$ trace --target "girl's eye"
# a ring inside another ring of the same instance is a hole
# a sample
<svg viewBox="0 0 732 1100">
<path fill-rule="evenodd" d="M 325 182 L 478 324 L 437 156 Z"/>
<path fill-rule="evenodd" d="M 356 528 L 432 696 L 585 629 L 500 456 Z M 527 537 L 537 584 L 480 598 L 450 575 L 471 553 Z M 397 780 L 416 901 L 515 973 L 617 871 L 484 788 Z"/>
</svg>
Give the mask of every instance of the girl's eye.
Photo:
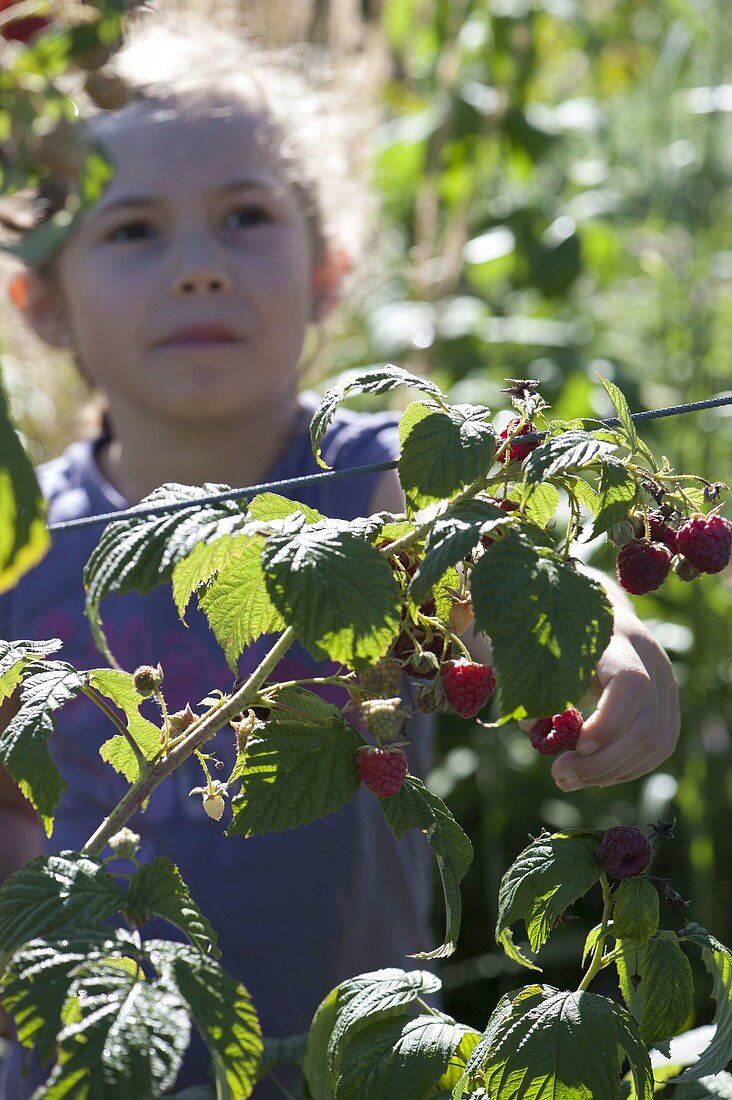
<svg viewBox="0 0 732 1100">
<path fill-rule="evenodd" d="M 234 221 L 235 225 L 239 227 L 245 227 L 264 223 L 271 220 L 271 215 L 266 209 L 256 206 L 246 206 L 235 209 L 228 216 L 227 221 Z"/>
<path fill-rule="evenodd" d="M 126 242 L 145 239 L 152 230 L 152 226 L 148 223 L 144 221 L 134 221 L 118 226 L 108 234 L 106 239 L 109 241 L 117 241 Z"/>
</svg>

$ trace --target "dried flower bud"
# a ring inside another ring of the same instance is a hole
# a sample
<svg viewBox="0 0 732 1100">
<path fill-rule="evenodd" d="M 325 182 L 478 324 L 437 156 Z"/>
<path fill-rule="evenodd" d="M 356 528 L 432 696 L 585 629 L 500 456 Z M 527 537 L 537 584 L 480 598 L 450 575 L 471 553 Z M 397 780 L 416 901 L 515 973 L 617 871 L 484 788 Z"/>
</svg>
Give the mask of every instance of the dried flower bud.
<svg viewBox="0 0 732 1100">
<path fill-rule="evenodd" d="M 139 835 L 135 833 L 127 827 L 123 827 L 122 829 L 109 839 L 108 844 L 114 855 L 118 859 L 122 859 L 133 860 L 138 852 L 141 839 Z"/>
<path fill-rule="evenodd" d="M 198 717 L 192 710 L 189 703 L 185 709 L 174 713 L 169 716 L 169 729 L 171 735 L 176 735 L 185 731 L 196 721 Z"/>
</svg>

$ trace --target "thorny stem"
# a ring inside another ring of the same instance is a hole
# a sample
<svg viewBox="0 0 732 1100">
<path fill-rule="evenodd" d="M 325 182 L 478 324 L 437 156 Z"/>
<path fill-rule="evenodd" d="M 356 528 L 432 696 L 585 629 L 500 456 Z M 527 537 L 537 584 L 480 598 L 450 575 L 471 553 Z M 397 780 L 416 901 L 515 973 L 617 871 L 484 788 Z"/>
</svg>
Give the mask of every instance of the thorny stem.
<svg viewBox="0 0 732 1100">
<path fill-rule="evenodd" d="M 166 704 L 162 691 L 155 691 L 155 696 L 160 706 L 163 719 L 163 729 L 161 739 L 163 746 L 163 753 L 167 754 L 170 743 L 170 722 Z"/>
<path fill-rule="evenodd" d="M 106 715 L 129 744 L 141 769 L 141 775 L 145 775 L 150 767 L 142 750 L 129 730 L 100 694 L 88 684 L 84 684 L 81 691 Z"/>
<path fill-rule="evenodd" d="M 206 762 L 207 758 L 199 749 L 195 749 L 194 753 L 202 767 L 205 776 L 209 794 L 214 794 L 214 789 L 210 773 Z"/>
<path fill-rule="evenodd" d="M 590 965 L 579 986 L 577 992 L 585 991 L 598 972 L 606 965 L 606 961 L 603 957 L 604 944 L 608 931 L 608 925 L 614 899 L 609 886 L 606 875 L 602 872 L 600 880 L 604 903 L 600 932 L 594 950 Z"/>
<path fill-rule="evenodd" d="M 110 838 L 123 827 L 162 781 L 174 771 L 176 767 L 237 714 L 251 705 L 257 697 L 261 685 L 296 639 L 295 629 L 288 626 L 262 661 L 247 680 L 226 702 L 206 719 L 188 730 L 184 739 L 164 757 L 156 761 L 130 788 L 125 795 L 84 845 L 83 853 L 94 858 L 102 851 Z"/>
<path fill-rule="evenodd" d="M 426 1003 L 423 999 L 418 997 L 415 1002 L 421 1007 L 428 1013 L 436 1016 L 442 1018 L 444 1013 L 442 1013 Z"/>
</svg>

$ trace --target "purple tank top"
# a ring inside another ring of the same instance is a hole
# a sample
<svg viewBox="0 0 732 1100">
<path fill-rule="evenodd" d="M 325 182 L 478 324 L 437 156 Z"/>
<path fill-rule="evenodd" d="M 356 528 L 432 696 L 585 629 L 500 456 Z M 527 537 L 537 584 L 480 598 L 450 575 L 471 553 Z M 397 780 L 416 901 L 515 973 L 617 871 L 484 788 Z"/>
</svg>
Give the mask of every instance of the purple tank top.
<svg viewBox="0 0 732 1100">
<path fill-rule="evenodd" d="M 128 823 L 142 836 L 141 860 L 165 853 L 177 863 L 193 897 L 218 932 L 223 966 L 245 984 L 254 999 L 265 1035 L 282 1036 L 305 1031 L 320 1000 L 343 978 L 387 966 L 414 967 L 406 955 L 433 946 L 429 918 L 432 879 L 431 856 L 424 837 L 414 830 L 397 842 L 385 823 L 376 799 L 365 789 L 337 813 L 305 827 L 247 840 L 222 836 L 229 814 L 218 824 L 208 819 L 190 789 L 201 784 L 200 766 L 190 759 L 154 792 L 146 812 Z M 230 691 L 233 677 L 203 615 L 191 606 L 182 626 L 167 585 L 146 594 L 108 597 L 101 609 L 111 648 L 122 668 L 130 670 L 143 663 L 164 663 L 166 700 L 173 710 L 196 704 L 215 686 Z M 83 616 L 82 572 L 103 527 L 56 533 L 47 558 L 0 601 L 0 639 L 61 637 L 65 646 L 56 656 L 82 670 L 103 666 Z M 80 849 L 125 789 L 125 781 L 98 757 L 98 748 L 112 731 L 93 704 L 81 697 L 59 712 L 49 747 L 68 786 L 59 803 L 53 836 L 46 843 L 47 850 Z M 40 468 L 39 479 L 49 503 L 49 523 L 125 508 L 126 502 L 102 476 L 94 457 L 97 440 L 70 445 L 61 457 Z M 395 417 L 388 413 L 362 414 L 340 411 L 327 434 L 322 453 L 331 467 L 341 469 L 393 459 L 399 451 Z M 379 473 L 302 485 L 289 495 L 330 517 L 348 519 L 368 514 Z M 271 481 L 318 472 L 308 437 L 309 414 L 266 480 Z M 423 777 L 428 767 L 432 741 L 432 723 L 419 715 L 410 721 L 409 770 Z M 6 1066 L 5 1100 L 25 1100 L 38 1080 L 33 1072 L 21 1079 L 18 1070 L 26 1054 L 15 1046 Z M 176 1088 L 206 1082 L 209 1058 L 202 1043 L 194 1038 Z M 278 668 L 281 679 L 296 679 L 324 671 L 303 648 L 295 645 Z M 233 738 L 221 731 L 214 743 L 227 775 L 234 756 Z M 251 672 L 267 650 L 261 640 L 241 655 L 240 675 Z M 170 926 L 151 921 L 142 934 L 177 938 Z M 258 1100 L 282 1095 L 265 1081 L 253 1093 Z M 343 704 L 341 691 L 329 698 Z"/>
</svg>

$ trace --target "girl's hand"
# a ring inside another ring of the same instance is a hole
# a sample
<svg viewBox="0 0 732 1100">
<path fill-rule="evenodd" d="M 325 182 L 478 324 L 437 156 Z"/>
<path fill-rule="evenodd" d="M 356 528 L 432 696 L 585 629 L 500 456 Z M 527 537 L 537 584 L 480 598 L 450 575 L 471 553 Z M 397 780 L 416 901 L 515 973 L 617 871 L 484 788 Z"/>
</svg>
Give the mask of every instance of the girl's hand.
<svg viewBox="0 0 732 1100">
<path fill-rule="evenodd" d="M 629 781 L 650 772 L 672 753 L 678 740 L 680 723 L 678 689 L 669 659 L 650 631 L 636 615 L 623 596 L 617 603 L 606 579 L 602 578 L 614 605 L 615 626 L 612 638 L 597 666 L 597 684 L 601 692 L 594 713 L 585 721 L 576 750 L 559 755 L 552 766 L 553 779 L 562 790 L 570 791 L 589 786 L 607 786 Z M 537 720 L 533 719 L 520 723 L 524 730 L 530 730 Z"/>
</svg>

